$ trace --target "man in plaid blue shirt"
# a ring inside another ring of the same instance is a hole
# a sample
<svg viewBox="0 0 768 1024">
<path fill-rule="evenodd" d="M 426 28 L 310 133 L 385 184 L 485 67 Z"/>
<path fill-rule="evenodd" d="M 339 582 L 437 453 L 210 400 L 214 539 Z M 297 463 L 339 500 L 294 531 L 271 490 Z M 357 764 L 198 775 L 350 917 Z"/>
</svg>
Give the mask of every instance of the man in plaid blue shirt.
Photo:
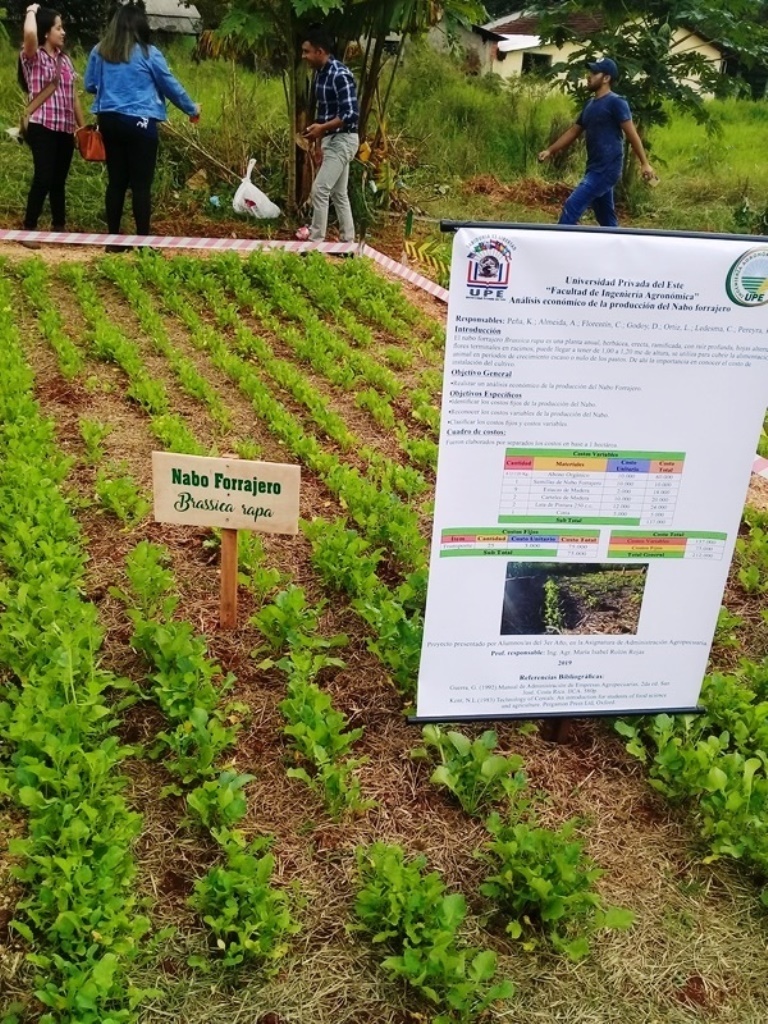
<svg viewBox="0 0 768 1024">
<path fill-rule="evenodd" d="M 308 237 L 313 241 L 323 241 L 326 235 L 330 200 L 338 217 L 341 241 L 354 242 L 355 229 L 348 193 L 349 167 L 359 148 L 358 124 L 359 112 L 355 82 L 350 70 L 331 55 L 331 44 L 323 29 L 310 28 L 302 45 L 302 57 L 315 72 L 314 84 L 317 104 L 316 119 L 305 131 L 305 138 L 321 144 L 322 162 L 316 176 L 312 190 L 313 217 Z"/>
</svg>

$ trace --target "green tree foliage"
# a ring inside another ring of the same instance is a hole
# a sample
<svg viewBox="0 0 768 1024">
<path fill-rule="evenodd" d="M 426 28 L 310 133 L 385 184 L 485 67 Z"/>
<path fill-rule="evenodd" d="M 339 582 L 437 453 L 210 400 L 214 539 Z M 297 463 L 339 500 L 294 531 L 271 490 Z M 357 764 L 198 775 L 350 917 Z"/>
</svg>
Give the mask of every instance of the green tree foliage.
<svg viewBox="0 0 768 1024">
<path fill-rule="evenodd" d="M 523 10 L 529 5 L 519 2 L 512 2 L 512 0 L 485 0 L 484 6 L 485 6 L 488 19 L 493 20 L 511 15 Z"/>
<path fill-rule="evenodd" d="M 183 0 L 183 5 L 187 7 L 194 6 L 197 10 L 202 21 L 203 29 L 214 29 L 218 28 L 222 20 L 226 15 L 230 7 L 230 0 Z"/>
<path fill-rule="evenodd" d="M 117 0 L 48 0 L 42 5 L 52 8 L 61 14 L 70 42 L 75 41 L 85 45 L 90 45 L 96 41 L 117 5 Z M 8 0 L 5 4 L 7 18 L 12 38 L 21 39 L 21 30 L 29 0 Z"/>
<path fill-rule="evenodd" d="M 566 87 L 584 99 L 585 63 L 605 53 L 617 61 L 622 75 L 617 90 L 628 99 L 641 136 L 652 126 L 666 123 L 669 118 L 669 102 L 707 124 L 710 116 L 705 101 L 706 95 L 721 96 L 735 89 L 734 79 L 721 73 L 719 62 L 712 63 L 702 52 L 690 48 L 694 34 L 714 42 L 725 54 L 737 54 L 744 67 L 763 61 L 768 38 L 761 12 L 765 5 L 754 0 L 631 0 L 569 0 L 556 4 L 541 0 L 533 7 L 540 18 L 537 33 L 546 43 L 575 43 L 577 48 L 567 61 L 553 66 L 552 73 L 566 72 Z M 574 17 L 588 15 L 594 26 L 587 35 L 574 29 Z"/>
<path fill-rule="evenodd" d="M 348 44 L 353 44 L 358 55 L 349 61 L 357 77 L 361 116 L 361 136 L 365 134 L 371 115 L 375 112 L 380 127 L 384 120 L 391 82 L 398 66 L 403 45 L 407 39 L 425 32 L 443 17 L 449 25 L 484 20 L 485 12 L 480 0 L 449 0 L 441 4 L 433 0 L 229 0 L 218 34 L 234 54 L 254 53 L 261 67 L 283 75 L 290 122 L 297 133 L 308 123 L 312 110 L 311 80 L 302 64 L 300 53 L 303 33 L 314 23 L 322 22 L 335 40 L 337 55 L 344 56 Z M 291 148 L 289 164 L 289 196 L 301 201 L 308 189 L 305 154 L 297 145 Z M 396 54 L 385 43 L 394 33 L 398 39 Z"/>
</svg>

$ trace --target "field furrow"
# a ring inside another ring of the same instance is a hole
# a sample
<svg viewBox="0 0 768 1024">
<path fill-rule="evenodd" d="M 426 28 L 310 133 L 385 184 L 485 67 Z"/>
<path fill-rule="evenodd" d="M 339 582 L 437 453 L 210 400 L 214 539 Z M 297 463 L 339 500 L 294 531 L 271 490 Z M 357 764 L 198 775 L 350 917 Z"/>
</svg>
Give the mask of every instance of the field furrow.
<svg viewBox="0 0 768 1024">
<path fill-rule="evenodd" d="M 537 723 L 419 730 L 408 722 L 420 657 L 444 342 L 443 324 L 365 261 L 282 254 L 201 258 L 140 254 L 59 264 L 21 258 L 0 268 L 0 826 L 12 841 L 0 854 L 0 991 L 10 993 L 10 1020 L 33 1024 L 233 1024 L 402 1024 L 417 1020 L 456 1024 L 587 1024 L 618 1019 L 630 1024 L 761 1024 L 768 985 L 762 893 L 768 870 L 766 627 L 761 605 L 768 590 L 768 511 L 748 509 L 718 630 L 700 718 L 579 722 L 569 744 L 552 744 Z M 151 514 L 151 452 L 162 449 L 301 464 L 301 530 L 296 537 L 240 533 L 238 628 L 219 629 L 220 537 L 210 529 L 155 524 Z M 567 631 L 567 600 L 550 586 L 543 609 L 551 632 Z"/>
</svg>

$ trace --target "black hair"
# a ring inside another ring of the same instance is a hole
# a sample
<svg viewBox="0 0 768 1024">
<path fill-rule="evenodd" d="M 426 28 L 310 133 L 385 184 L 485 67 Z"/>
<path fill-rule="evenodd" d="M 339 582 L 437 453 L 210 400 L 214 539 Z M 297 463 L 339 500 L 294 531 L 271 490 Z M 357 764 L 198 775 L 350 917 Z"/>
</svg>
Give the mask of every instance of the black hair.
<svg viewBox="0 0 768 1024">
<path fill-rule="evenodd" d="M 43 47 L 46 41 L 47 36 L 53 27 L 57 19 L 61 17 L 59 12 L 52 9 L 40 7 L 35 14 L 38 46 Z M 17 79 L 19 86 L 23 92 L 28 93 L 29 89 L 21 57 L 20 55 L 17 62 Z"/>
<path fill-rule="evenodd" d="M 315 49 L 320 49 L 330 54 L 333 50 L 333 41 L 329 32 L 321 24 L 313 24 L 303 33 L 303 41 L 309 42 Z"/>
<path fill-rule="evenodd" d="M 57 19 L 61 17 L 58 11 L 48 8 L 40 7 L 36 13 L 36 17 L 38 46 L 41 47 L 45 44 L 46 37 L 54 25 Z"/>
</svg>

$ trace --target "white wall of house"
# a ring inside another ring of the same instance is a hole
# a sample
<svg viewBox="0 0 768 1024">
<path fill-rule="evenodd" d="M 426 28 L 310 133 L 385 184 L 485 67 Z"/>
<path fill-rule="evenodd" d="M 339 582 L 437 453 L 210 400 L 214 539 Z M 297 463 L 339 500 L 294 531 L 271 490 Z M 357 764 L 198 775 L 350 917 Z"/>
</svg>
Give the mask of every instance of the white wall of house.
<svg viewBox="0 0 768 1024">
<path fill-rule="evenodd" d="M 582 44 L 567 42 L 561 48 L 552 44 L 544 45 L 535 37 L 510 35 L 501 45 L 496 41 L 485 41 L 477 34 L 467 30 L 461 30 L 460 43 L 467 51 L 476 53 L 481 74 L 494 73 L 507 80 L 514 79 L 538 63 L 537 59 L 553 64 L 568 60 L 575 53 L 582 49 Z M 671 39 L 670 48 L 680 52 L 697 51 L 720 70 L 724 69 L 724 60 L 721 51 L 696 33 L 677 29 Z M 696 79 L 691 79 L 690 83 L 696 85 Z"/>
</svg>

